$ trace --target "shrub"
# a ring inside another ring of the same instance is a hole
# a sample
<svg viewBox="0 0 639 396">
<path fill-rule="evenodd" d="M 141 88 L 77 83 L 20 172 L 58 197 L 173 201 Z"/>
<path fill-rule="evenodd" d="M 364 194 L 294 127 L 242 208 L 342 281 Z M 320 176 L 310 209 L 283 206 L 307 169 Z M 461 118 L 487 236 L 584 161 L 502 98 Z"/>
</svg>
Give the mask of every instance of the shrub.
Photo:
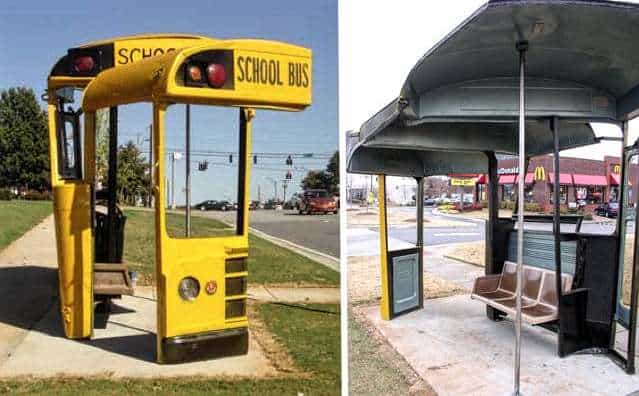
<svg viewBox="0 0 639 396">
<path fill-rule="evenodd" d="M 50 192 L 48 191 L 41 192 L 34 190 L 29 190 L 23 195 L 23 199 L 28 200 L 51 200 L 52 197 Z"/>
<path fill-rule="evenodd" d="M 13 197 L 13 193 L 8 189 L 4 188 L 0 188 L 0 200 L 11 200 Z"/>
<path fill-rule="evenodd" d="M 500 209 L 510 210 L 514 210 L 515 203 L 511 201 L 503 201 L 501 202 L 500 203 Z"/>
<path fill-rule="evenodd" d="M 541 212 L 541 208 L 539 204 L 537 203 L 525 203 L 524 206 L 524 210 L 530 212 Z"/>
</svg>

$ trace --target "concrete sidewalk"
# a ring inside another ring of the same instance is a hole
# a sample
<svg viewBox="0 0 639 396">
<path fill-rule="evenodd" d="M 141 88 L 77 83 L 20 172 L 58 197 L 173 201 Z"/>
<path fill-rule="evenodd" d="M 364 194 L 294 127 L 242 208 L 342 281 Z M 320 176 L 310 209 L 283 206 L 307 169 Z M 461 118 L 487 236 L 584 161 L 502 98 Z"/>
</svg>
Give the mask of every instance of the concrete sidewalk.
<svg viewBox="0 0 639 396">
<path fill-rule="evenodd" d="M 56 253 L 53 217 L 50 216 L 0 253 L 0 316 L 0 378 L 27 375 L 39 377 L 49 377 L 61 374 L 72 376 L 152 377 L 208 376 L 213 377 L 226 376 L 259 378 L 276 376 L 281 374 L 270 360 L 253 333 L 250 335 L 249 355 L 178 365 L 160 365 L 155 362 L 156 299 L 154 287 L 136 287 L 136 296 L 125 296 L 120 300 L 114 300 L 114 309 L 109 317 L 96 315 L 94 335 L 91 340 L 68 340 L 64 336 L 59 314 Z M 249 292 L 253 298 L 262 302 L 278 301 L 300 303 L 316 302 L 325 303 L 339 303 L 339 289 L 325 288 L 266 289 L 262 286 L 250 287 Z"/>
<path fill-rule="evenodd" d="M 511 321 L 493 322 L 486 318 L 484 305 L 470 299 L 468 294 L 424 301 L 424 309 L 401 316 L 391 321 L 381 321 L 378 304 L 357 308 L 366 318 L 425 381 L 431 385 L 438 395 L 468 395 L 481 396 L 506 395 L 512 393 L 513 373 L 514 329 Z M 559 358 L 556 353 L 556 334 L 542 328 L 523 325 L 522 330 L 522 379 L 521 392 L 525 395 L 553 395 L 557 396 L 588 395 L 624 396 L 639 389 L 639 376 L 627 374 L 606 356 L 582 354 Z"/>
</svg>

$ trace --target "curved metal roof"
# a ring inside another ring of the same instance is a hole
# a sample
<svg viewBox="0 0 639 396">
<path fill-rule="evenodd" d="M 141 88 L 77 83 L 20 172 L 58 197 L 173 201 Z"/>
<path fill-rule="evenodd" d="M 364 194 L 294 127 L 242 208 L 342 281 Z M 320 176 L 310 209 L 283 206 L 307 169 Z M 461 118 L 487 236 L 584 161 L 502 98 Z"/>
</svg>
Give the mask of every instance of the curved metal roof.
<svg viewBox="0 0 639 396">
<path fill-rule="evenodd" d="M 597 141 L 588 122 L 619 122 L 639 116 L 639 4 L 634 4 L 599 0 L 492 0 L 484 5 L 423 56 L 412 69 L 402 87 L 399 98 L 387 105 L 361 126 L 358 138 L 352 139 L 347 162 L 349 172 L 398 174 L 398 167 L 387 165 L 398 159 L 398 150 L 405 153 L 406 158 L 413 158 L 412 151 L 482 153 L 488 151 L 517 154 L 518 137 L 519 55 L 516 46 L 519 41 L 528 41 L 526 81 L 526 109 L 527 125 L 526 152 L 529 157 L 552 152 L 552 133 L 548 124 L 549 117 L 560 117 L 560 150 L 592 144 Z M 438 156 L 451 164 L 444 166 L 439 162 L 438 169 L 452 169 L 459 155 Z M 434 169 L 422 168 L 422 175 L 436 174 Z M 486 163 L 477 157 L 474 166 L 484 168 Z M 406 170 L 406 175 L 417 176 L 414 171 Z M 419 165 L 408 166 L 417 169 Z"/>
<path fill-rule="evenodd" d="M 527 56 L 527 78 L 533 78 L 564 82 L 596 90 L 609 95 L 616 101 L 617 112 L 615 119 L 622 120 L 639 111 L 639 4 L 594 0 L 492 0 L 483 6 L 424 55 L 411 70 L 401 90 L 400 97 L 406 99 L 419 119 L 420 113 L 418 98 L 426 93 L 444 87 L 470 81 L 519 76 L 517 41 L 526 41 L 530 44 Z"/>
</svg>

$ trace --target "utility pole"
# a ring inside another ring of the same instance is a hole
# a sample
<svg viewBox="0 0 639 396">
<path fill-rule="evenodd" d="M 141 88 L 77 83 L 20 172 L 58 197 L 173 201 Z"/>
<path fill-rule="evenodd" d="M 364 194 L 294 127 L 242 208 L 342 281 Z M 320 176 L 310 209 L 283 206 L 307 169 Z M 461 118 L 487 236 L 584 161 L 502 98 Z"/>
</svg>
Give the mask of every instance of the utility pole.
<svg viewBox="0 0 639 396">
<path fill-rule="evenodd" d="M 175 161 L 178 160 L 182 159 L 182 154 L 179 152 L 172 152 L 171 155 L 171 209 L 175 209 L 176 208 L 175 197 Z"/>
<path fill-rule="evenodd" d="M 288 180 L 284 180 L 282 181 L 283 193 L 283 201 L 286 202 L 286 194 L 287 184 Z"/>
<path fill-rule="evenodd" d="M 154 175 L 153 152 L 153 128 L 151 123 L 149 126 L 149 180 L 148 203 L 148 207 L 151 208 L 153 207 L 153 197 Z"/>
<path fill-rule="evenodd" d="M 175 157 L 176 153 L 174 152 L 172 153 L 171 154 L 171 209 L 175 209 L 175 161 Z"/>
<path fill-rule="evenodd" d="M 271 177 L 266 177 L 273 182 L 274 194 L 274 199 L 276 203 L 277 201 L 277 180 L 275 178 Z"/>
<path fill-rule="evenodd" d="M 186 215 L 185 224 L 185 233 L 187 238 L 191 238 L 191 188 L 190 151 L 191 147 L 190 128 L 190 105 L 186 103 L 185 112 L 186 110 L 185 119 L 185 127 L 186 143 L 185 141 L 186 149 L 185 148 L 186 154 L 185 158 L 186 162 L 185 166 L 186 172 L 186 194 L 185 201 L 186 199 L 185 217 Z"/>
</svg>

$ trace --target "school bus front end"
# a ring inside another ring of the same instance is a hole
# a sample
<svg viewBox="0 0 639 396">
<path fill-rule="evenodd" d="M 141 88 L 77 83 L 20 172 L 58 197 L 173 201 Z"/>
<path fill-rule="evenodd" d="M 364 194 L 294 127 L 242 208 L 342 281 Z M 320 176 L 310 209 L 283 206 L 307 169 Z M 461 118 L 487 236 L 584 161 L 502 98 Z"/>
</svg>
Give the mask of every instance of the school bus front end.
<svg viewBox="0 0 639 396">
<path fill-rule="evenodd" d="M 163 69 L 168 75 L 155 95 L 160 99 L 155 106 L 157 157 L 160 162 L 164 161 L 164 121 L 166 105 L 170 103 L 189 103 L 238 107 L 239 127 L 239 187 L 237 192 L 239 208 L 235 226 L 236 235 L 222 237 L 177 239 L 169 237 L 165 230 L 164 178 L 161 171 L 157 172 L 156 186 L 157 214 L 160 231 L 157 243 L 158 252 L 158 361 L 169 363 L 248 353 L 247 287 L 248 283 L 248 222 L 250 198 L 251 133 L 256 108 L 296 111 L 302 110 L 311 103 L 311 52 L 306 49 L 281 43 L 256 40 L 238 40 L 184 50 L 177 55 L 168 69 Z M 158 171 L 165 166 L 158 162 Z"/>
</svg>

